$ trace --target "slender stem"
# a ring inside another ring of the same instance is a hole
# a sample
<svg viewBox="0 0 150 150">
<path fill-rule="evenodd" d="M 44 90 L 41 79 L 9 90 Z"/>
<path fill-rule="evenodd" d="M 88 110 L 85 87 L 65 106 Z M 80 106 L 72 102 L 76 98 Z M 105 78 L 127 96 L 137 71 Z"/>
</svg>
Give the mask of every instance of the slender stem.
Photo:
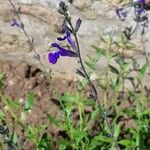
<svg viewBox="0 0 150 150">
<path fill-rule="evenodd" d="M 146 61 L 149 65 L 149 71 L 150 69 L 150 64 L 147 54 L 144 43 L 143 37 L 141 32 L 140 31 L 139 25 L 138 27 L 140 33 L 141 39 L 142 47 L 145 57 Z"/>
<path fill-rule="evenodd" d="M 110 36 L 109 38 L 110 40 L 109 45 L 106 52 L 107 63 L 106 68 L 105 75 L 106 79 L 105 77 L 106 83 L 106 89 L 104 95 L 104 105 L 106 109 L 107 107 L 107 95 L 109 87 L 109 75 L 108 77 L 109 73 L 109 69 L 110 57 L 109 53 L 111 50 L 112 40 Z"/>
<path fill-rule="evenodd" d="M 88 80 L 89 83 L 92 88 L 92 91 L 93 89 L 95 99 L 98 99 L 97 95 L 97 91 L 95 87 L 91 81 L 89 76 L 87 72 L 86 71 L 85 67 L 84 67 L 81 55 L 79 43 L 78 39 L 73 27 L 71 22 L 70 21 L 68 22 L 70 26 L 73 31 L 74 34 L 72 35 L 74 35 L 77 47 L 78 54 L 79 58 L 80 64 L 85 75 L 87 80 Z"/>
<path fill-rule="evenodd" d="M 138 27 L 139 24 L 138 21 L 134 29 L 130 35 L 130 38 L 132 36 Z"/>
<path fill-rule="evenodd" d="M 27 32 L 24 27 L 24 25 L 16 8 L 14 4 L 11 0 L 8 0 L 12 7 L 14 11 L 14 12 L 16 15 L 21 25 L 21 28 L 24 34 L 27 39 L 28 44 L 29 42 L 30 47 L 30 51 L 34 50 L 33 51 L 35 55 L 35 59 L 36 58 L 43 69 L 43 71 L 45 75 L 47 78 L 48 80 L 49 78 L 49 73 L 47 72 L 45 67 L 41 60 L 39 55 L 35 49 L 33 44 L 32 39 L 31 40 Z"/>
<path fill-rule="evenodd" d="M 88 80 L 89 84 L 91 87 L 94 93 L 93 92 L 94 96 L 94 97 L 97 101 L 99 105 L 101 113 L 105 122 L 106 122 L 108 128 L 112 138 L 113 138 L 113 140 L 115 144 L 116 150 L 120 150 L 120 149 L 115 139 L 114 138 L 114 132 L 109 123 L 107 119 L 107 117 L 104 112 L 101 104 L 99 98 L 98 100 L 97 91 L 94 85 L 91 81 L 89 76 L 88 73 L 87 73 L 82 60 L 80 48 L 78 39 L 75 31 L 74 30 L 73 26 L 72 25 L 71 21 L 68 21 L 69 24 L 73 32 L 73 35 L 75 39 L 78 53 L 80 64 L 85 75 L 87 80 Z"/>
</svg>

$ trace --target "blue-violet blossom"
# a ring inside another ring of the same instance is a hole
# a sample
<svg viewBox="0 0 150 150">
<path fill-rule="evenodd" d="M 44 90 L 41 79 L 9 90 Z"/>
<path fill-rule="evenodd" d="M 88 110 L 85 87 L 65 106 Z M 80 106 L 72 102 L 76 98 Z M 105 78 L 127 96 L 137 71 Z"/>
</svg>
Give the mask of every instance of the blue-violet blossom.
<svg viewBox="0 0 150 150">
<path fill-rule="evenodd" d="M 75 49 L 75 44 L 72 39 L 71 36 L 70 32 L 68 31 L 66 31 L 66 35 L 62 38 L 63 37 L 58 37 L 57 40 L 62 41 L 67 39 L 68 43 L 70 44 L 73 49 Z"/>
<path fill-rule="evenodd" d="M 55 52 L 50 52 L 48 55 L 48 59 L 50 63 L 55 64 L 57 63 L 57 61 L 60 57 L 61 56 L 76 57 L 77 57 L 77 54 L 73 51 L 68 49 L 62 48 L 59 44 L 55 43 L 52 43 L 51 46 L 57 49 L 56 50 Z M 67 40 L 69 44 L 70 44 L 73 49 L 75 49 L 75 44 L 72 39 L 71 36 L 71 34 L 67 31 L 65 36 L 63 37 L 59 37 L 56 39 L 60 41 Z"/>
<path fill-rule="evenodd" d="M 14 18 L 11 20 L 11 26 L 21 27 L 20 23 Z"/>
<path fill-rule="evenodd" d="M 140 14 L 145 13 L 145 7 L 146 5 L 145 0 L 134 0 L 131 4 L 131 2 L 127 4 L 121 8 L 116 8 L 116 13 L 119 18 L 119 19 L 124 20 L 126 19 L 124 18 L 126 18 L 128 13 L 131 9 L 131 7 L 133 7 L 136 14 L 134 15 L 142 15 Z"/>
<path fill-rule="evenodd" d="M 125 20 L 125 19 L 127 16 L 128 11 L 123 8 L 116 8 L 116 13 L 120 20 Z"/>
</svg>

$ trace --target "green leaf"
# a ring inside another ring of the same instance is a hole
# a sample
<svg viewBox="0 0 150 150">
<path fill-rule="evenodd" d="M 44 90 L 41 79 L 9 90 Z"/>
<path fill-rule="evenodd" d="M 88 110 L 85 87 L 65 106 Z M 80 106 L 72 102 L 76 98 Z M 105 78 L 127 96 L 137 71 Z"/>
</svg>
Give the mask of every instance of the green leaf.
<svg viewBox="0 0 150 150">
<path fill-rule="evenodd" d="M 96 64 L 95 59 L 93 59 L 89 57 L 87 58 L 90 60 L 85 61 L 85 63 L 90 69 L 95 70 L 96 68 Z"/>
<path fill-rule="evenodd" d="M 88 98 L 84 100 L 86 101 L 84 102 L 86 106 L 91 106 L 92 107 L 93 106 L 94 108 L 95 104 L 95 100 L 94 102 L 92 98 Z"/>
<path fill-rule="evenodd" d="M 99 136 L 95 136 L 94 139 L 95 140 L 107 143 L 112 143 L 112 139 L 102 135 L 97 135 Z"/>
<path fill-rule="evenodd" d="M 31 141 L 36 142 L 37 134 L 36 128 L 33 127 L 29 125 L 26 131 L 26 135 Z"/>
<path fill-rule="evenodd" d="M 67 116 L 71 116 L 70 115 L 74 107 L 72 104 L 73 103 L 67 103 L 65 109 L 65 110 L 67 114 Z"/>
<path fill-rule="evenodd" d="M 0 90 L 2 90 L 3 86 L 4 74 L 5 73 L 0 73 Z"/>
<path fill-rule="evenodd" d="M 44 132 L 47 127 L 47 125 L 45 124 L 43 125 L 37 126 L 36 129 L 38 133 L 40 133 Z"/>
<path fill-rule="evenodd" d="M 144 76 L 147 69 L 149 65 L 148 61 L 147 63 L 145 63 L 141 69 L 139 71 L 140 76 L 143 77 Z"/>
<path fill-rule="evenodd" d="M 83 79 L 79 81 L 77 85 L 77 89 L 80 91 L 84 91 L 83 90 L 86 86 L 88 84 L 88 80 L 85 78 L 83 78 Z"/>
<path fill-rule="evenodd" d="M 102 143 L 98 141 L 94 140 L 93 139 L 89 147 L 89 150 L 99 150 L 95 148 L 100 147 L 101 147 Z"/>
<path fill-rule="evenodd" d="M 100 113 L 99 108 L 98 108 L 92 112 L 90 120 L 91 119 L 92 120 L 96 120 L 97 117 Z"/>
<path fill-rule="evenodd" d="M 77 144 L 85 137 L 87 136 L 87 135 L 86 131 L 82 131 L 82 130 L 77 129 L 75 130 L 74 131 L 74 136 L 76 140 Z"/>
<path fill-rule="evenodd" d="M 35 102 L 35 94 L 31 92 L 32 93 L 29 93 L 28 97 L 25 104 L 24 109 L 25 112 L 29 111 L 33 106 Z"/>
<path fill-rule="evenodd" d="M 134 147 L 135 146 L 135 142 L 130 139 L 131 140 L 122 139 L 124 140 L 120 140 L 118 143 L 124 146 L 129 147 Z"/>
<path fill-rule="evenodd" d="M 144 134 L 142 130 L 139 130 L 136 137 L 136 147 L 138 147 L 138 150 L 143 150 L 144 146 L 144 137 L 143 136 Z"/>
<path fill-rule="evenodd" d="M 16 132 L 13 132 L 12 136 L 11 137 L 11 141 L 14 142 L 12 143 L 16 145 L 18 142 L 18 138 Z"/>
<path fill-rule="evenodd" d="M 50 123 L 52 123 L 57 126 L 62 128 L 61 122 L 58 120 L 57 120 L 49 114 L 47 114 L 48 119 Z"/>
<path fill-rule="evenodd" d="M 2 148 L 2 143 L 0 143 L 0 150 L 4 150 Z"/>
<path fill-rule="evenodd" d="M 66 150 L 66 149 L 69 144 L 70 143 L 66 140 L 61 140 L 57 141 L 57 142 L 59 146 L 59 150 Z"/>
<path fill-rule="evenodd" d="M 105 56 L 106 54 L 106 49 L 97 47 L 98 46 L 93 45 L 91 46 L 95 49 L 96 53 L 96 56 L 97 54 L 100 58 L 101 55 Z"/>
<path fill-rule="evenodd" d="M 134 109 L 132 108 L 126 108 L 122 111 L 125 113 L 130 117 L 136 116 L 136 113 Z"/>
<path fill-rule="evenodd" d="M 17 109 L 21 108 L 20 107 L 20 103 L 18 101 L 10 99 L 7 99 L 7 103 L 9 107 Z"/>
<path fill-rule="evenodd" d="M 125 48 L 126 46 L 127 40 L 124 34 L 121 34 L 121 40 L 119 45 L 121 46 L 119 47 Z"/>
<path fill-rule="evenodd" d="M 118 138 L 119 135 L 121 130 L 120 124 L 118 124 L 115 126 L 115 130 L 114 137 L 117 138 Z"/>
<path fill-rule="evenodd" d="M 114 67 L 115 66 L 109 65 L 110 71 L 115 74 L 119 75 L 119 71 Z"/>
<path fill-rule="evenodd" d="M 66 102 L 75 102 L 73 101 L 77 98 L 75 96 L 70 93 L 65 93 L 64 95 L 60 97 L 61 101 Z"/>
<path fill-rule="evenodd" d="M 50 139 L 47 134 L 48 133 L 44 133 L 37 147 L 37 150 L 51 150 L 50 141 Z"/>
<path fill-rule="evenodd" d="M 132 49 L 136 47 L 135 44 L 128 42 L 126 45 L 126 46 L 128 49 Z"/>
<path fill-rule="evenodd" d="M 145 110 L 144 111 L 142 114 L 145 115 L 150 115 L 150 108 L 148 108 Z"/>
<path fill-rule="evenodd" d="M 4 112 L 1 110 L 0 111 L 0 119 L 3 119 L 5 116 Z"/>
</svg>

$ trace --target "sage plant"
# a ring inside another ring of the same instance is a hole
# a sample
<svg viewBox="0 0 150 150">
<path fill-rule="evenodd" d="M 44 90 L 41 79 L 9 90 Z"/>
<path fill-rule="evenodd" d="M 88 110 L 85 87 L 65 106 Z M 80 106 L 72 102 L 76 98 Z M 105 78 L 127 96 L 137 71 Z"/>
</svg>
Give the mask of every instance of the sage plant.
<svg viewBox="0 0 150 150">
<path fill-rule="evenodd" d="M 65 33 L 64 37 L 58 37 L 57 39 L 58 41 L 62 41 L 67 40 L 71 48 L 72 49 L 66 49 L 62 47 L 57 43 L 52 43 L 51 46 L 56 49 L 54 52 L 50 52 L 48 55 L 48 59 L 50 63 L 55 64 L 60 57 L 77 57 L 79 60 L 79 64 L 80 62 L 81 69 L 77 69 L 76 73 L 85 78 L 86 78 L 92 90 L 92 95 L 91 93 L 90 97 L 98 102 L 101 114 L 104 120 L 109 131 L 109 135 L 112 139 L 114 143 L 116 150 L 120 150 L 115 138 L 114 137 L 114 130 L 110 125 L 107 119 L 107 116 L 104 110 L 103 109 L 97 94 L 97 91 L 95 86 L 91 81 L 88 73 L 85 68 L 82 58 L 81 53 L 79 42 L 77 34 L 81 24 L 82 21 L 81 21 L 80 17 L 76 22 L 75 28 L 72 23 L 71 18 L 68 13 L 68 7 L 65 2 L 61 1 L 59 4 L 59 7 L 58 12 L 62 15 L 64 16 L 62 27 Z M 74 39 L 76 41 L 73 41 L 73 37 Z"/>
<path fill-rule="evenodd" d="M 116 13 L 118 17 L 121 21 L 123 21 L 127 18 L 129 13 L 133 10 L 134 14 L 133 19 L 136 23 L 135 27 L 133 28 L 132 26 L 128 27 L 128 25 L 123 32 L 124 34 L 128 41 L 129 40 L 131 39 L 131 37 L 136 30 L 139 25 L 142 27 L 141 34 L 144 34 L 145 32 L 145 27 L 148 27 L 148 16 L 147 11 L 150 10 L 150 8 L 148 4 L 147 5 L 145 0 L 133 0 L 119 8 L 117 6 L 116 11 Z"/>
</svg>

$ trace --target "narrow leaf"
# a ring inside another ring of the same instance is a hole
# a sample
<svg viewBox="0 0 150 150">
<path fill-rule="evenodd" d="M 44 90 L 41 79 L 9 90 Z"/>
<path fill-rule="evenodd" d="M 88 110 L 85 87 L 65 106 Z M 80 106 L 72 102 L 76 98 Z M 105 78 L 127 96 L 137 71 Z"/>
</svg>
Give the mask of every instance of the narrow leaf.
<svg viewBox="0 0 150 150">
<path fill-rule="evenodd" d="M 119 135 L 121 130 L 120 125 L 121 124 L 117 124 L 115 128 L 115 130 L 114 137 L 117 138 L 118 138 Z"/>
<path fill-rule="evenodd" d="M 67 140 L 61 140 L 57 141 L 57 142 L 59 146 L 59 150 L 66 150 L 66 148 L 69 144 Z"/>
<path fill-rule="evenodd" d="M 107 143 L 112 143 L 112 139 L 109 138 L 105 136 L 101 135 L 97 136 L 95 136 L 94 139 L 95 140 Z"/>
<path fill-rule="evenodd" d="M 145 63 L 141 69 L 139 71 L 140 75 L 143 77 L 149 65 L 149 63 Z"/>
<path fill-rule="evenodd" d="M 44 133 L 38 145 L 38 146 L 37 150 L 42 150 L 49 149 L 50 150 L 51 148 L 50 144 L 50 140 L 47 134 L 48 133 Z"/>
<path fill-rule="evenodd" d="M 16 145 L 18 142 L 18 138 L 16 132 L 13 132 L 12 136 L 11 137 L 11 141 L 14 142 L 12 143 Z"/>
<path fill-rule="evenodd" d="M 49 122 L 50 122 L 59 127 L 61 127 L 61 125 L 59 121 L 60 120 L 57 120 L 49 114 L 47 114 L 47 115 Z"/>
<path fill-rule="evenodd" d="M 87 77 L 85 75 L 81 70 L 77 69 L 76 73 L 82 77 L 85 78 Z"/>
<path fill-rule="evenodd" d="M 142 114 L 145 115 L 150 115 L 150 108 L 149 108 L 145 110 Z"/>
<path fill-rule="evenodd" d="M 1 110 L 0 111 L 0 119 L 3 119 L 5 116 L 4 112 Z"/>
<path fill-rule="evenodd" d="M 115 66 L 109 65 L 110 71 L 115 74 L 119 75 L 119 71 L 114 67 Z"/>
<path fill-rule="evenodd" d="M 129 147 L 130 146 L 134 146 L 135 144 L 136 143 L 131 140 L 127 140 L 123 139 L 124 140 L 120 140 L 118 143 L 125 146 Z"/>
<path fill-rule="evenodd" d="M 105 56 L 106 54 L 106 49 L 97 47 L 98 46 L 93 45 L 91 46 L 95 49 L 96 53 L 97 54 Z"/>
<path fill-rule="evenodd" d="M 35 101 L 35 94 L 33 93 L 31 93 L 29 94 L 24 107 L 24 111 L 26 112 L 30 110 L 33 106 Z"/>
<path fill-rule="evenodd" d="M 82 21 L 80 18 L 76 21 L 75 32 L 79 32 L 78 31 L 81 25 Z"/>
</svg>

